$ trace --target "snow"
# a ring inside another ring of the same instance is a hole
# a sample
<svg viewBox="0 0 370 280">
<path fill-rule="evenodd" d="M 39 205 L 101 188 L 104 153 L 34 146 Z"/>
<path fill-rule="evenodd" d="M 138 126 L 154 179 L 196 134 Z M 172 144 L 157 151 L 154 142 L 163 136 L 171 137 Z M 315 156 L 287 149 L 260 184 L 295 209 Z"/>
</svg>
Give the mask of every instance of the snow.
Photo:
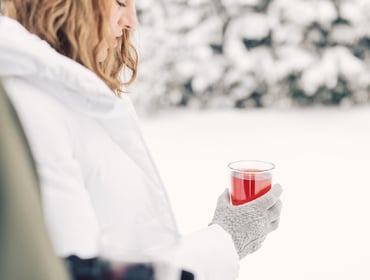
<svg viewBox="0 0 370 280">
<path fill-rule="evenodd" d="M 209 16 L 198 24 L 191 26 L 189 32 L 185 36 L 185 40 L 188 46 L 200 45 L 204 45 L 212 43 L 221 43 L 221 35 L 220 30 L 222 30 L 222 22 L 220 18 L 216 16 Z M 196 26 L 196 28 L 193 27 Z"/>
<path fill-rule="evenodd" d="M 275 43 L 280 44 L 295 45 L 300 44 L 303 40 L 303 32 L 302 28 L 296 25 L 292 24 L 276 24 L 273 28 L 273 39 Z"/>
<path fill-rule="evenodd" d="M 240 37 L 247 39 L 251 39 L 260 40 L 267 36 L 270 30 L 269 17 L 265 15 L 257 13 L 249 13 L 247 17 L 241 17 L 235 20 L 232 27 L 237 28 Z"/>
<path fill-rule="evenodd" d="M 305 2 L 304 1 L 300 1 L 293 5 L 290 2 L 287 6 L 283 7 L 285 8 L 284 18 L 289 21 L 298 25 L 302 26 L 306 26 L 310 24 L 316 20 L 317 18 L 317 8 L 314 2 L 309 1 Z"/>
<path fill-rule="evenodd" d="M 280 78 L 286 77 L 291 73 L 303 71 L 308 68 L 317 61 L 317 58 L 312 54 L 302 49 L 295 46 L 284 46 L 277 48 L 276 52 L 278 59 L 277 66 L 276 70 L 279 77 Z"/>
<path fill-rule="evenodd" d="M 317 22 L 320 22 L 323 26 L 330 27 L 332 22 L 338 17 L 338 15 L 334 4 L 333 1 L 316 1 L 315 4 L 316 4 L 317 12 Z"/>
<path fill-rule="evenodd" d="M 362 74 L 367 71 L 365 63 L 349 52 L 346 48 L 339 46 L 325 50 L 322 58 L 322 60 L 308 68 L 302 75 L 302 86 L 305 90 L 307 95 L 314 95 L 319 87 L 325 85 L 326 88 L 331 89 L 336 87 L 339 75 L 350 78 L 350 83 L 361 84 L 362 80 Z"/>
<path fill-rule="evenodd" d="M 276 164 L 275 181 L 283 185 L 284 191 L 282 198 L 284 204 L 279 230 L 270 234 L 260 250 L 241 261 L 240 279 L 267 280 L 276 279 L 325 280 L 329 279 L 344 280 L 352 279 L 361 280 L 370 279 L 370 272 L 368 268 L 370 257 L 370 205 L 369 201 L 370 193 L 369 175 L 370 161 L 370 106 L 345 109 L 334 109 L 278 110 L 268 109 L 237 111 L 233 110 L 215 111 L 200 111 L 192 110 L 163 112 L 159 115 L 142 116 L 142 128 L 150 149 L 169 192 L 181 232 L 186 234 L 206 226 L 211 220 L 218 195 L 229 185 L 229 176 L 226 165 L 231 161 L 242 159 L 256 159 L 272 161 Z"/>
<path fill-rule="evenodd" d="M 209 62 L 204 62 L 198 66 L 198 69 L 196 70 L 192 85 L 195 92 L 202 92 L 206 90 L 206 89 L 214 84 L 220 79 L 222 78 L 223 72 L 223 68 L 221 63 L 218 63 L 214 60 L 218 60 L 216 59 L 212 60 L 207 61 Z"/>
<path fill-rule="evenodd" d="M 340 72 L 345 76 L 350 78 L 351 79 L 355 78 L 356 76 L 360 75 L 367 70 L 367 66 L 361 59 L 357 58 L 347 49 L 343 47 L 337 47 L 332 50 L 333 55 L 337 57 Z M 326 50 L 326 52 L 330 52 L 330 50 Z"/>
<path fill-rule="evenodd" d="M 353 2 L 342 2 L 340 6 L 340 13 L 343 18 L 351 22 L 356 23 L 363 21 L 364 21 L 364 16 L 362 11 L 361 10 L 361 6 L 357 4 L 359 3 Z"/>
<path fill-rule="evenodd" d="M 340 24 L 342 25 L 337 25 L 333 27 L 332 33 L 330 35 L 330 39 L 334 42 L 345 45 L 350 45 L 360 38 L 358 32 L 359 34 L 359 31 L 355 29 L 355 30 L 349 26 L 344 24 Z"/>
</svg>

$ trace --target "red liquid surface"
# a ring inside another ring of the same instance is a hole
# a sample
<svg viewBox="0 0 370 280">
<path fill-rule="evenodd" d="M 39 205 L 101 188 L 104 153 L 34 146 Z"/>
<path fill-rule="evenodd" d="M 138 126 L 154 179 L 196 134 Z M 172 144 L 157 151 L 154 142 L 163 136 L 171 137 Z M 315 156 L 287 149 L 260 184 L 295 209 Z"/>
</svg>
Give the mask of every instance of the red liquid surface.
<svg viewBox="0 0 370 280">
<path fill-rule="evenodd" d="M 237 173 L 232 174 L 231 200 L 233 205 L 240 205 L 253 200 L 259 197 L 268 192 L 271 188 L 271 173 Z M 244 172 L 255 172 L 260 170 L 244 170 Z"/>
</svg>

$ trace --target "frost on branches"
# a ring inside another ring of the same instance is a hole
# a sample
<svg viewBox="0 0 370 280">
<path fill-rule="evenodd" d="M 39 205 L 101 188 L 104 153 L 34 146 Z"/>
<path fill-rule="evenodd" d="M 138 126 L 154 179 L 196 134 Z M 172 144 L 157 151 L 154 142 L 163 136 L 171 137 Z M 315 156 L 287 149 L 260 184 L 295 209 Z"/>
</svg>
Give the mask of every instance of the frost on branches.
<svg viewBox="0 0 370 280">
<path fill-rule="evenodd" d="M 134 41 L 140 54 L 139 74 L 137 80 L 130 90 L 135 93 L 132 98 L 142 108 L 153 110 L 160 108 L 184 106 L 199 108 L 225 108 L 280 107 L 322 105 L 335 105 L 348 106 L 370 102 L 370 1 L 366 0 L 159 0 L 154 6 L 151 0 L 137 1 L 139 17 L 141 24 L 135 35 Z"/>
</svg>

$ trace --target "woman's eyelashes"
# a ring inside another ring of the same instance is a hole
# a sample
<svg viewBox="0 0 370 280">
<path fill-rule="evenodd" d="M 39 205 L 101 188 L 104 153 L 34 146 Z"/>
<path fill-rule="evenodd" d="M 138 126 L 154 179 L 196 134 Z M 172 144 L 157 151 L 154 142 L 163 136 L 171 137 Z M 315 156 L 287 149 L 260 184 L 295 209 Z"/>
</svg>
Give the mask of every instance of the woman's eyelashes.
<svg viewBox="0 0 370 280">
<path fill-rule="evenodd" d="M 126 3 L 123 1 L 116 0 L 117 4 L 121 7 L 126 7 Z"/>
</svg>

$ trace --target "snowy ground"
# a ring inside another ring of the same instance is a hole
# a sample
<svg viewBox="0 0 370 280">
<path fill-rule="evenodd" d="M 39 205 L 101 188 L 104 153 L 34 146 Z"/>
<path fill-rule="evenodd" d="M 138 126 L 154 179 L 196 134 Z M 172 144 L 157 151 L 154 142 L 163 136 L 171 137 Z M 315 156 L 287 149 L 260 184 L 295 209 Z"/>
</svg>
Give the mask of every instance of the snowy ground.
<svg viewBox="0 0 370 280">
<path fill-rule="evenodd" d="M 283 185 L 284 191 L 282 198 L 284 206 L 279 230 L 270 235 L 260 250 L 254 254 L 246 257 L 241 263 L 240 279 L 266 280 L 277 279 L 321 280 L 334 279 L 346 279 L 366 280 L 370 279 L 369 261 L 370 253 L 370 107 L 352 109 L 325 109 L 280 111 L 272 110 L 222 111 L 193 112 L 195 111 L 167 112 L 155 117 L 142 117 L 143 131 L 170 195 L 181 232 L 185 234 L 206 226 L 211 219 L 218 195 L 229 185 L 229 179 L 226 166 L 228 162 L 241 159 L 258 159 L 272 161 L 277 165 L 275 180 Z"/>
</svg>

